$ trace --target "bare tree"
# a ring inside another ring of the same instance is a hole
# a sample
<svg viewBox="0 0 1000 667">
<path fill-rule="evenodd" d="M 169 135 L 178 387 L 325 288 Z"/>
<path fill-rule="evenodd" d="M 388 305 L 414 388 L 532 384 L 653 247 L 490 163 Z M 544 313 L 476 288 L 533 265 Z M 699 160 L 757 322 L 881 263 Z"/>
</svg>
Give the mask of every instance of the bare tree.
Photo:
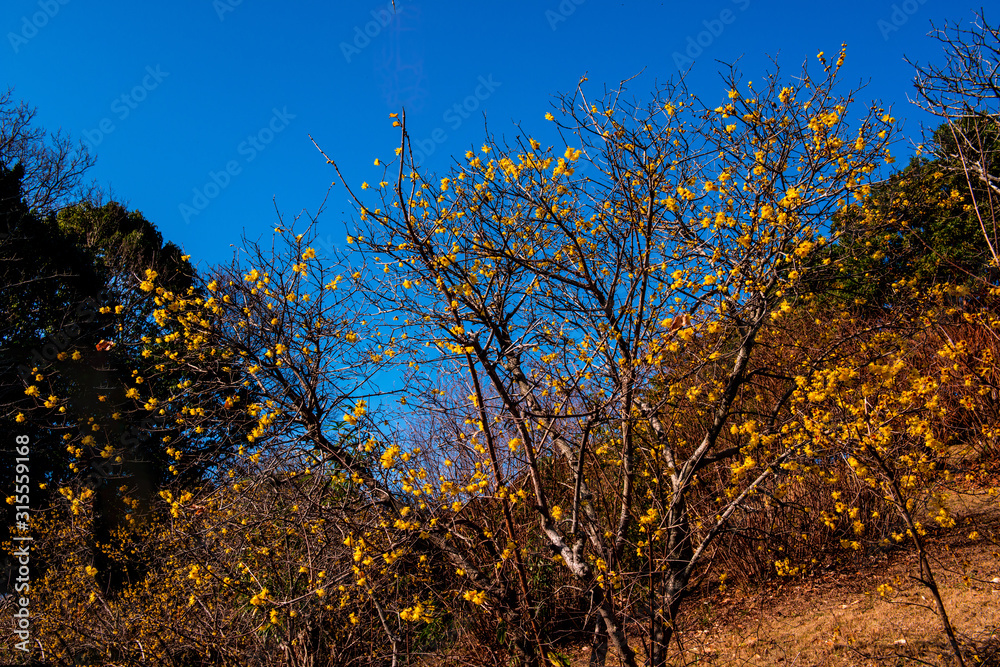
<svg viewBox="0 0 1000 667">
<path fill-rule="evenodd" d="M 84 182 L 85 174 L 96 162 L 83 142 L 74 143 L 70 136 L 59 130 L 53 133 L 35 125 L 36 109 L 23 101 L 15 101 L 12 88 L 0 95 L 0 164 L 9 169 L 19 163 L 24 167 L 24 198 L 30 208 L 43 216 L 78 201 L 99 199 L 99 192 L 95 184 Z"/>
<path fill-rule="evenodd" d="M 998 217 L 1000 206 L 1000 29 L 988 23 L 984 11 L 980 10 L 967 27 L 959 23 L 946 23 L 941 29 L 934 28 L 930 35 L 942 45 L 945 57 L 944 63 L 921 65 L 914 61 L 908 61 L 916 70 L 915 84 L 918 96 L 915 103 L 945 122 L 948 136 L 938 142 L 942 155 L 965 176 L 983 235 L 994 261 L 994 267 L 998 267 Z"/>
</svg>

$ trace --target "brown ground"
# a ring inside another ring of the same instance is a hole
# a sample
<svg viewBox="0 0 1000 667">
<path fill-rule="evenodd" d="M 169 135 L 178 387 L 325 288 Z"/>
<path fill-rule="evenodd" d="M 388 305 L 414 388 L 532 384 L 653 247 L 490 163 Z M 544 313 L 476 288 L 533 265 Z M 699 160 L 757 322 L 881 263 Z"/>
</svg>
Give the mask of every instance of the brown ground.
<svg viewBox="0 0 1000 667">
<path fill-rule="evenodd" d="M 923 586 L 909 577 L 917 572 L 915 555 L 905 548 L 869 558 L 857 572 L 829 571 L 756 587 L 714 592 L 688 604 L 684 610 L 685 628 L 680 634 L 680 648 L 673 646 L 673 665 L 820 666 L 861 665 L 949 665 L 954 663 L 939 619 Z M 954 529 L 931 532 L 927 546 L 935 561 L 935 575 L 952 623 L 961 638 L 969 665 L 1000 665 L 1000 508 L 996 500 L 983 496 L 964 496 L 952 502 L 958 524 Z M 573 651 L 573 667 L 587 665 L 588 651 Z M 884 599 L 878 594 L 878 586 L 888 583 L 896 590 Z M 641 657 L 645 651 L 638 640 L 634 647 Z M 970 540 L 968 534 L 978 529 L 979 540 Z M 612 655 L 607 664 L 619 664 Z"/>
</svg>

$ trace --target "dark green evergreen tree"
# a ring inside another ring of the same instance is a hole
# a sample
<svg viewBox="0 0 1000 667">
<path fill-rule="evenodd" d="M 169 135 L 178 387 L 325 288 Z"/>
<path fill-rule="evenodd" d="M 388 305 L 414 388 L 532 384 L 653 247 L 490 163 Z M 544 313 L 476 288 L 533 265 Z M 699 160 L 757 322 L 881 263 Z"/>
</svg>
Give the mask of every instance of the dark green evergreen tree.
<svg viewBox="0 0 1000 667">
<path fill-rule="evenodd" d="M 908 165 L 876 188 L 869 204 L 835 220 L 832 226 L 842 235 L 826 256 L 817 257 L 818 262 L 831 255 L 844 259 L 836 275 L 817 274 L 827 281 L 835 298 L 869 309 L 882 309 L 900 305 L 915 288 L 922 293 L 935 284 L 948 283 L 967 287 L 971 295 L 983 295 L 985 286 L 995 283 L 997 275 L 972 199 L 984 193 L 969 188 L 969 183 L 949 148 L 953 138 L 945 125 L 935 132 L 927 154 L 913 157 Z M 882 232 L 875 240 L 868 231 L 874 226 Z M 989 141 L 998 146 L 997 137 L 993 135 Z"/>
<path fill-rule="evenodd" d="M 195 429 L 178 421 L 178 410 L 168 403 L 153 410 L 147 398 L 170 396 L 172 388 L 185 380 L 232 387 L 239 369 L 214 369 L 226 376 L 221 384 L 204 377 L 181 377 L 178 372 L 166 373 L 155 361 L 157 355 L 143 356 L 143 348 L 168 349 L 172 324 L 158 322 L 159 289 L 199 298 L 196 272 L 174 243 L 165 243 L 151 221 L 115 202 L 100 206 L 84 203 L 63 208 L 59 213 L 40 218 L 26 206 L 20 185 L 20 169 L 0 171 L 0 220 L 8 231 L 0 243 L 3 310 L 0 379 L 0 420 L 8 433 L 27 434 L 31 441 L 32 506 L 45 508 L 58 488 L 76 484 L 95 489 L 95 564 L 106 587 L 113 591 L 142 576 L 142 563 L 113 562 L 99 545 L 112 543 L 117 530 L 128 526 L 127 515 L 147 516 L 157 491 L 173 484 L 194 485 L 220 466 L 248 429 L 231 418 L 211 421 L 208 428 Z M 203 391 L 199 397 L 211 413 L 220 413 L 227 395 Z M 0 462 L 0 475 L 12 480 L 13 454 Z M 167 450 L 172 446 L 185 451 L 184 459 L 178 462 Z M 144 289 L 149 272 L 156 273 L 156 289 Z M 129 506 L 125 499 L 139 500 L 138 507 Z"/>
</svg>

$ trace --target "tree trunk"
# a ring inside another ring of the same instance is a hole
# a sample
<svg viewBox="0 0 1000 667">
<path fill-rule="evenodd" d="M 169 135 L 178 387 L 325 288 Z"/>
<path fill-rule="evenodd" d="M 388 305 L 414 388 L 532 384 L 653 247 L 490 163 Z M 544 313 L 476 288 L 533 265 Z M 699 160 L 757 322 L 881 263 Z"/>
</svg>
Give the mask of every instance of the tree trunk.
<svg viewBox="0 0 1000 667">
<path fill-rule="evenodd" d="M 687 593 L 688 576 L 684 567 L 672 571 L 666 583 L 663 596 L 664 604 L 664 613 L 655 612 L 653 626 L 654 630 L 651 639 L 651 653 L 648 667 L 665 667 L 667 658 L 670 641 L 674 636 L 679 609 Z"/>
<path fill-rule="evenodd" d="M 589 662 L 589 667 L 605 667 L 609 644 L 609 639 L 606 625 L 600 615 L 595 615 L 594 623 L 594 627 L 591 640 L 591 650 Z M 592 603 L 594 594 L 592 591 Z"/>
</svg>

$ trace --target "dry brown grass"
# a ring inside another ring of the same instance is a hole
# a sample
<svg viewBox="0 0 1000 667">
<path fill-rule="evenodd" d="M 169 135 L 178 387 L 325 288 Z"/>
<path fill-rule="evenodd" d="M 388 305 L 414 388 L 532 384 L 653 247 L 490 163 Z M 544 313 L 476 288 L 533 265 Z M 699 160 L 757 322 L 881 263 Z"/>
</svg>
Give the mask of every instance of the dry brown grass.
<svg viewBox="0 0 1000 667">
<path fill-rule="evenodd" d="M 876 555 L 864 561 L 856 571 L 823 570 L 795 579 L 709 592 L 691 600 L 684 618 L 685 625 L 672 652 L 673 665 L 727 665 L 798 667 L 892 665 L 951 665 L 952 658 L 939 621 L 921 585 L 909 576 L 917 571 L 915 556 L 902 546 L 891 553 Z M 1000 665 L 1000 509 L 995 498 L 977 494 L 955 495 L 952 508 L 960 522 L 953 530 L 933 532 L 927 547 L 936 556 L 936 572 L 941 593 L 967 653 L 970 665 Z M 586 666 L 590 654 L 586 648 L 569 651 L 573 667 Z M 896 591 L 884 599 L 878 593 L 879 585 L 889 583 Z M 633 647 L 641 656 L 644 650 L 641 638 L 634 638 Z M 981 538 L 971 541 L 967 534 L 976 529 Z M 618 664 L 613 655 L 609 655 L 608 665 Z"/>
</svg>

